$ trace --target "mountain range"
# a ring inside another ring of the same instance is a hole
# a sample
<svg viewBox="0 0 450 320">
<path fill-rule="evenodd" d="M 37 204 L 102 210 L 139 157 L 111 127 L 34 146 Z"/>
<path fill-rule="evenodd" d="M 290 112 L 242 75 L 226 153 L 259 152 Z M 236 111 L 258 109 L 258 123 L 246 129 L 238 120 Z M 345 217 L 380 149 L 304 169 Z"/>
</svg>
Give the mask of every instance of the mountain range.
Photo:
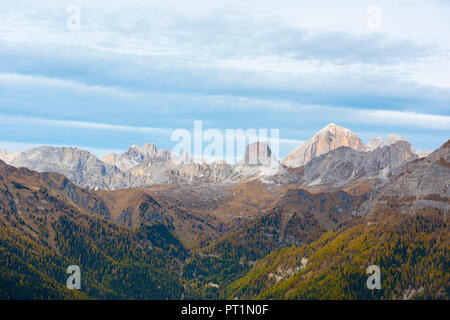
<svg viewBox="0 0 450 320">
<path fill-rule="evenodd" d="M 353 133 L 345 128 L 330 124 L 321 130 L 309 140 L 290 153 L 280 164 L 271 151 L 267 143 L 257 142 L 248 146 L 244 158 L 236 164 L 228 164 L 224 161 L 209 163 L 195 159 L 186 149 L 180 156 L 168 150 L 158 150 L 155 144 L 146 144 L 140 147 L 134 145 L 121 154 L 111 153 L 101 160 L 88 152 L 74 148 L 58 147 L 37 147 L 21 153 L 8 154 L 3 149 L 0 154 L 0 159 L 16 167 L 24 167 L 40 172 L 54 172 L 62 174 L 79 186 L 91 189 L 120 189 L 158 185 L 211 183 L 212 184 L 234 184 L 255 180 L 266 181 L 292 181 L 291 168 L 304 168 L 307 172 L 303 184 L 314 185 L 321 183 L 320 179 L 311 180 L 314 173 L 314 166 L 310 164 L 313 160 L 319 161 L 330 162 L 320 156 L 345 146 L 351 150 L 342 151 L 331 158 L 341 161 L 356 161 L 373 163 L 371 168 L 366 167 L 364 172 L 352 172 L 354 178 L 360 175 L 367 177 L 375 177 L 388 174 L 413 157 L 423 157 L 426 153 L 418 155 L 405 139 L 396 135 L 390 135 L 385 142 L 381 137 L 371 141 L 366 145 Z M 374 159 L 380 156 L 372 153 L 386 147 L 390 156 L 395 153 L 396 159 L 373 164 Z M 358 164 L 351 163 L 350 166 L 359 168 Z M 360 160 L 354 159 L 357 153 Z M 403 140 L 403 145 L 397 144 Z"/>
<path fill-rule="evenodd" d="M 107 155 L 101 160 L 88 152 L 74 148 L 41 147 L 14 154 L 0 153 L 0 299 L 333 299 L 448 299 L 450 295 L 450 231 L 446 218 L 450 210 L 450 140 L 427 156 L 419 155 L 405 139 L 395 135 L 373 140 L 366 145 L 350 130 L 331 124 L 279 162 L 264 141 L 249 145 L 242 161 L 232 165 L 222 161 L 211 163 L 197 161 L 186 150 L 180 155 L 157 149 L 155 145 L 133 146 L 123 153 Z M 366 286 L 366 268 L 374 263 L 382 269 L 382 290 L 371 291 Z M 73 264 L 80 266 L 82 273 L 82 290 L 68 290 L 65 286 L 67 267 Z"/>
</svg>

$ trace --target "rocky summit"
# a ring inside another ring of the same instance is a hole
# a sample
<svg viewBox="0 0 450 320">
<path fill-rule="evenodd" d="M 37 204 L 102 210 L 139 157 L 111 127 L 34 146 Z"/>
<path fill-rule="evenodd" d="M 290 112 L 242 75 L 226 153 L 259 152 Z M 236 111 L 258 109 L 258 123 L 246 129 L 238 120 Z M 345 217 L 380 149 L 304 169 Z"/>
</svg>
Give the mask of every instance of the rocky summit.
<svg viewBox="0 0 450 320">
<path fill-rule="evenodd" d="M 255 142 L 247 146 L 245 155 L 244 160 L 244 165 L 253 165 L 274 166 L 279 165 L 279 163 L 275 156 L 272 153 L 267 143 L 263 142 Z"/>
<path fill-rule="evenodd" d="M 373 198 L 363 206 L 362 212 L 367 213 L 373 211 L 376 207 L 380 207 L 386 210 L 394 208 L 408 212 L 414 212 L 420 209 L 424 209 L 429 207 L 438 208 L 447 213 L 450 211 L 450 188 L 449 184 L 450 174 L 450 140 L 441 147 L 425 158 L 413 160 L 407 163 L 397 174 L 392 176 L 381 188 L 379 188 Z"/>
<path fill-rule="evenodd" d="M 366 145 L 366 150 L 369 151 L 373 151 L 377 149 L 382 147 L 391 145 L 399 141 L 408 141 L 403 137 L 397 134 L 391 134 L 385 139 L 381 137 L 377 137 L 369 141 Z"/>
<path fill-rule="evenodd" d="M 87 151 L 76 149 L 78 148 L 50 147 L 45 146 L 36 148 L 23 152 L 12 158 L 7 159 L 7 163 L 16 167 L 23 167 L 40 172 L 53 172 L 63 174 L 70 180 L 76 184 L 83 187 L 95 189 L 101 189 L 111 185 L 114 180 L 121 179 L 123 176 L 121 172 L 116 166 L 110 165 L 101 161 L 96 157 Z"/>
<path fill-rule="evenodd" d="M 302 145 L 291 152 L 283 159 L 282 163 L 289 167 L 300 167 L 306 164 L 315 158 L 337 148 L 344 146 L 359 151 L 365 151 L 365 146 L 359 137 L 348 129 L 336 125 L 332 123 L 328 125 L 316 134 Z"/>
<path fill-rule="evenodd" d="M 365 152 L 357 151 L 347 147 L 341 147 L 308 163 L 305 168 L 305 184 L 309 186 L 314 186 L 327 185 L 327 188 L 343 188 L 348 187 L 356 183 L 371 180 L 371 184 L 381 183 L 385 182 L 388 178 L 397 173 L 400 168 L 407 163 L 418 158 L 416 154 L 413 153 L 411 145 L 405 141 L 400 141 L 392 145 L 383 147 L 371 152 Z"/>
<path fill-rule="evenodd" d="M 131 146 L 128 150 L 121 154 L 112 153 L 105 156 L 102 160 L 105 163 L 118 167 L 121 171 L 125 172 L 134 167 L 145 162 L 154 160 L 159 159 L 166 161 L 176 157 L 170 151 L 164 150 L 157 150 L 156 145 L 152 143 L 147 143 L 149 144 L 145 144 L 141 147 L 135 145 Z"/>
</svg>

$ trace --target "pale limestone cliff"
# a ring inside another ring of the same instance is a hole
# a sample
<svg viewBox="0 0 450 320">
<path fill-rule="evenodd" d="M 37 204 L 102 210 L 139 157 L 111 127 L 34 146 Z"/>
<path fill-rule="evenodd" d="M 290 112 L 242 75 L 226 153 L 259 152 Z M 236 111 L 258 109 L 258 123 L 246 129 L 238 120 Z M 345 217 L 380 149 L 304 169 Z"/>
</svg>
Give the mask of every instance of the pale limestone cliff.
<svg viewBox="0 0 450 320">
<path fill-rule="evenodd" d="M 333 124 L 329 124 L 301 146 L 291 152 L 282 162 L 285 165 L 289 167 L 299 167 L 305 165 L 313 159 L 330 151 L 343 146 L 359 151 L 365 151 L 365 145 L 357 135 L 345 128 Z"/>
</svg>

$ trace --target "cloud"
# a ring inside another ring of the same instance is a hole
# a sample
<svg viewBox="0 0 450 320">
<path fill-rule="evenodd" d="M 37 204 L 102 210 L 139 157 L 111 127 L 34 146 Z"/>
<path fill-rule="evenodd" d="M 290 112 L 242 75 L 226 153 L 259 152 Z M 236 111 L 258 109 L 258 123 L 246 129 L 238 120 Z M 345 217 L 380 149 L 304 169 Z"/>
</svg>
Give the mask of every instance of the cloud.
<svg viewBox="0 0 450 320">
<path fill-rule="evenodd" d="M 182 58 L 197 63 L 213 63 L 219 59 L 227 59 L 247 57 L 273 56 L 304 60 L 309 59 L 331 61 L 344 64 L 365 63 L 381 65 L 420 59 L 435 55 L 436 51 L 436 44 L 408 39 L 398 39 L 387 34 L 375 33 L 362 34 L 339 30 L 311 30 L 284 22 L 282 17 L 272 15 L 268 12 L 260 12 L 264 6 L 260 8 L 251 4 L 222 3 L 214 6 L 202 1 L 195 3 L 207 9 L 181 8 L 179 4 L 169 8 L 150 1 L 144 7 L 140 1 L 118 2 L 113 5 L 102 1 L 94 3 L 82 1 L 80 7 L 82 14 L 82 29 L 77 32 L 69 32 L 65 25 L 66 13 L 64 3 L 58 5 L 47 2 L 47 6 L 27 4 L 28 10 L 23 10 L 24 4 L 3 7 L 4 17 L 1 23 L 4 27 L 4 32 L 0 34 L 0 38 L 11 44 L 46 43 L 46 48 L 54 46 L 74 48 L 72 54 L 83 48 L 90 51 L 105 54 L 151 57 L 161 56 Z"/>
<path fill-rule="evenodd" d="M 450 116 L 436 115 L 422 114 L 410 112 L 402 112 L 387 110 L 367 110 L 363 111 L 359 111 L 355 116 L 350 116 L 361 122 L 369 124 L 374 124 L 392 126 L 400 127 L 402 126 L 407 127 L 431 129 L 436 130 L 440 130 L 448 132 L 450 131 Z"/>
<path fill-rule="evenodd" d="M 449 55 L 448 41 L 436 41 L 438 32 L 445 39 L 447 21 L 445 8 L 436 11 L 428 2 L 402 10 L 411 17 L 421 14 L 425 5 L 427 17 L 431 14 L 436 17 L 421 29 L 402 17 L 396 17 L 395 26 L 387 20 L 382 33 L 364 33 L 351 21 L 341 28 L 333 27 L 329 18 L 345 20 L 332 10 L 321 14 L 322 7 L 314 2 L 285 1 L 282 6 L 269 1 L 231 1 L 223 2 L 197 1 L 195 7 L 191 3 L 148 1 L 145 5 L 136 0 L 113 2 L 80 0 L 82 27 L 79 32 L 66 29 L 66 6 L 72 2 L 43 0 L 37 4 L 19 0 L 12 3 L 0 3 L 0 114 L 10 119 L 0 130 L 1 135 L 13 141 L 41 141 L 59 144 L 93 145 L 99 148 L 124 148 L 129 144 L 164 140 L 166 133 L 152 129 L 189 128 L 194 120 L 203 120 L 209 127 L 226 128 L 280 128 L 284 139 L 303 141 L 328 122 L 341 122 L 352 128 L 364 125 L 383 132 L 396 126 L 425 129 L 429 139 L 440 139 L 449 133 L 444 129 L 450 112 L 450 86 L 442 71 Z M 344 1 L 342 13 L 353 10 L 364 19 L 365 5 Z M 398 12 L 390 2 L 380 2 L 386 19 Z M 309 14 L 308 7 L 314 8 L 313 22 L 296 21 Z"/>
<path fill-rule="evenodd" d="M 157 133 L 161 134 L 171 132 L 166 128 L 137 127 L 122 125 L 117 125 L 101 123 L 82 122 L 78 121 L 59 120 L 49 119 L 35 118 L 16 116 L 9 116 L 0 114 L 0 121 L 8 122 L 13 123 L 20 123 L 23 125 L 31 124 L 44 126 L 59 127 L 79 129 L 108 130 L 106 131 L 129 131 L 147 133 Z"/>
<path fill-rule="evenodd" d="M 38 75 L 32 75 L 13 73 L 0 73 L 0 82 L 6 87 L 15 87 L 19 86 L 23 88 L 40 86 L 38 87 L 50 87 L 56 90 L 61 89 L 69 89 L 69 90 L 87 93 L 102 94 L 126 95 L 127 93 L 117 88 L 100 86 L 98 85 L 88 85 L 68 79 L 51 78 Z"/>
<path fill-rule="evenodd" d="M 205 99 L 198 105 L 209 106 L 210 96 L 227 96 L 274 101 L 334 105 L 341 107 L 398 109 L 400 105 L 422 113 L 446 113 L 450 102 L 450 89 L 423 85 L 413 81 L 418 76 L 412 76 L 415 63 L 422 63 L 431 57 L 442 54 L 433 43 L 403 39 L 380 33 L 355 33 L 332 30 L 311 30 L 292 25 L 275 16 L 254 9 L 263 9 L 252 3 L 210 4 L 201 1 L 198 9 L 177 5 L 172 7 L 152 1 L 144 6 L 138 1 L 131 1 L 126 7 L 123 1 L 107 5 L 103 2 L 80 1 L 83 29 L 79 32 L 69 32 L 65 27 L 65 2 L 44 1 L 45 6 L 29 5 L 27 10 L 21 10 L 25 2 L 19 1 L 17 5 L 3 6 L 5 31 L 0 33 L 0 72 L 22 78 L 13 82 L 19 86 L 27 86 L 27 77 L 35 77 L 35 86 L 52 86 L 65 91 L 64 96 L 74 96 L 82 102 L 86 97 L 79 94 L 110 96 L 120 95 L 119 100 L 108 98 L 95 107 L 102 109 L 106 105 L 139 105 L 148 105 L 148 101 L 164 105 L 164 110 L 173 109 L 169 104 L 173 99 L 167 96 L 157 100 L 146 99 L 152 94 L 183 95 Z M 56 93 L 56 103 L 74 105 Z M 252 70 L 246 67 L 248 61 L 258 61 L 258 66 Z M 277 61 L 285 63 L 284 70 L 296 70 L 290 73 L 280 70 Z M 226 64 L 231 61 L 238 61 L 232 66 Z M 17 96 L 26 90 L 17 89 Z"/>
</svg>

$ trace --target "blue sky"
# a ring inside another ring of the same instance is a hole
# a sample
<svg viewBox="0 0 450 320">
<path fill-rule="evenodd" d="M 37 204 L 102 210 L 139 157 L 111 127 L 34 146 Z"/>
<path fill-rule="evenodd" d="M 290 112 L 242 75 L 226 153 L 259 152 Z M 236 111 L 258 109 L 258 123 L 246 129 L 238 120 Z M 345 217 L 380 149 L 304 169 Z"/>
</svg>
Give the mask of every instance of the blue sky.
<svg viewBox="0 0 450 320">
<path fill-rule="evenodd" d="M 159 148 L 171 148 L 176 144 L 170 141 L 171 131 L 179 128 L 192 129 L 194 120 L 202 120 L 205 128 L 232 129 L 280 129 L 280 152 L 282 157 L 331 121 L 348 128 L 365 140 L 395 132 L 406 137 L 416 149 L 436 149 L 450 137 L 450 0 L 351 1 L 289 1 L 285 0 L 217 1 L 113 1 L 22 1 L 0 1 L 0 147 L 12 152 L 38 145 L 68 145 L 90 150 L 100 156 L 111 151 L 122 150 L 133 144 L 156 143 Z M 80 7 L 81 30 L 67 29 L 68 5 L 76 5 Z M 379 29 L 368 28 L 368 8 L 374 4 L 380 9 Z"/>
</svg>

